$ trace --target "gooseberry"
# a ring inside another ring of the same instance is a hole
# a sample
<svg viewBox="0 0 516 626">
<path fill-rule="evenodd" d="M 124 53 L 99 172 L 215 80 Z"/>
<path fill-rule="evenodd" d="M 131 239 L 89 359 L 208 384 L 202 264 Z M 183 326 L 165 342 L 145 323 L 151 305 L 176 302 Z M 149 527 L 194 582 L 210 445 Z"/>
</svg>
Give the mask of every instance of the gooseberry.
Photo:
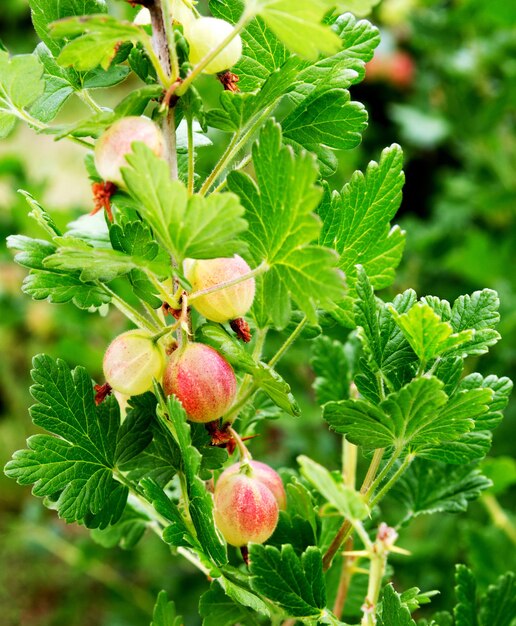
<svg viewBox="0 0 516 626">
<path fill-rule="evenodd" d="M 129 116 L 116 121 L 99 137 L 95 145 L 95 165 L 100 176 L 105 180 L 113 183 L 122 188 L 125 186 L 121 172 L 122 167 L 127 166 L 126 155 L 131 154 L 133 142 L 143 142 L 158 156 L 162 156 L 164 152 L 164 143 L 161 131 L 150 119 L 143 117 Z"/>
<path fill-rule="evenodd" d="M 277 525 L 279 514 L 279 508 L 275 497 L 269 488 L 253 475 L 248 475 L 243 471 L 232 474 L 217 482 L 214 492 L 214 519 L 217 527 L 229 544 L 240 547 L 250 542 L 263 543 L 271 536 Z"/>
<path fill-rule="evenodd" d="M 220 45 L 233 30 L 233 26 L 224 20 L 211 17 L 203 17 L 191 22 L 185 30 L 185 35 L 190 47 L 189 59 L 192 64 L 197 64 L 209 53 Z M 237 63 L 242 53 L 242 44 L 240 36 L 236 35 L 231 41 L 214 59 L 207 64 L 203 71 L 208 74 L 216 74 L 231 67 Z"/>
<path fill-rule="evenodd" d="M 152 335 L 142 330 L 131 330 L 116 337 L 108 347 L 104 355 L 103 368 L 105 378 L 114 391 L 129 396 L 141 394 L 151 389 L 153 384 L 153 379 L 161 379 L 166 363 L 165 353 L 163 349 L 157 342 L 153 341 Z"/>
<path fill-rule="evenodd" d="M 195 422 L 207 423 L 220 417 L 228 411 L 234 400 L 237 387 L 236 379 L 233 369 L 225 359 L 214 349 L 201 343 L 187 343 L 186 345 L 174 351 L 166 367 L 163 380 L 164 390 L 167 395 L 175 395 L 181 402 L 187 414 L 188 419 Z"/>
<path fill-rule="evenodd" d="M 282 480 L 278 473 L 266 464 L 259 461 L 251 460 L 245 462 L 248 466 L 247 475 L 257 480 L 266 486 L 272 493 L 275 498 L 280 510 L 286 510 L 286 495 Z M 241 463 L 237 463 L 227 468 L 220 476 L 217 483 L 222 487 L 229 478 L 241 472 L 242 467 Z"/>
<path fill-rule="evenodd" d="M 221 323 L 241 317 L 246 314 L 252 305 L 255 293 L 255 284 L 254 277 L 234 285 L 194 299 L 192 303 L 196 310 L 209 320 Z M 188 260 L 185 264 L 185 273 L 194 291 L 204 290 L 238 278 L 250 272 L 251 269 L 244 259 L 236 255 L 231 258 L 220 258 L 204 260 Z"/>
</svg>

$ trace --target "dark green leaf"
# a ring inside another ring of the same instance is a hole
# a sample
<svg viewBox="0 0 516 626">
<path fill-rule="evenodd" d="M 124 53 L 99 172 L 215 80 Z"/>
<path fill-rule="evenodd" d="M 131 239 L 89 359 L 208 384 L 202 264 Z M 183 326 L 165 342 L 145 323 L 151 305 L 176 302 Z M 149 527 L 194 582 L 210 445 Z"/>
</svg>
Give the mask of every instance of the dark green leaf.
<svg viewBox="0 0 516 626">
<path fill-rule="evenodd" d="M 455 626 L 478 626 L 477 613 L 476 582 L 472 573 L 465 565 L 457 565 L 455 573 L 455 590 L 457 603 L 454 609 Z"/>
<path fill-rule="evenodd" d="M 415 459 L 409 468 L 395 485 L 391 493 L 404 506 L 405 512 L 404 523 L 420 515 L 440 513 L 454 513 L 466 511 L 469 502 L 478 498 L 482 492 L 489 488 L 491 483 L 479 470 L 468 466 L 461 466 L 450 470 L 449 466 L 441 463 L 429 462 L 422 459 Z"/>
<path fill-rule="evenodd" d="M 250 569 L 252 577 L 252 586 L 254 590 L 264 595 L 285 610 L 287 614 L 297 617 L 311 617 L 320 616 L 326 604 L 326 593 L 322 567 L 322 561 L 321 552 L 316 547 L 309 547 L 300 558 L 291 545 L 283 545 L 280 552 L 276 547 L 251 544 L 250 551 Z"/>
<path fill-rule="evenodd" d="M 202 626 L 233 626 L 238 623 L 244 623 L 250 626 L 254 626 L 260 623 L 257 617 L 246 608 L 233 600 L 226 594 L 218 582 L 211 583 L 210 589 L 201 596 L 199 603 L 199 611 L 200 615 L 203 619 Z"/>
<path fill-rule="evenodd" d="M 348 291 L 347 299 L 342 299 L 338 311 L 334 313 L 338 320 L 348 326 L 353 326 L 352 303 L 356 296 L 357 264 L 361 264 L 375 289 L 379 289 L 390 285 L 394 278 L 394 271 L 400 260 L 404 245 L 404 233 L 397 227 L 390 228 L 389 222 L 394 216 L 401 202 L 401 191 L 404 181 L 404 175 L 402 169 L 402 152 L 399 146 L 394 145 L 383 151 L 379 163 L 371 162 L 368 166 L 365 175 L 358 171 L 354 173 L 349 183 L 344 186 L 341 193 L 326 194 L 318 211 L 323 221 L 323 227 L 319 239 L 320 244 L 335 248 L 340 256 L 339 267 L 345 272 Z"/>
<path fill-rule="evenodd" d="M 230 189 L 239 195 L 245 207 L 249 226 L 246 236 L 252 254 L 256 261 L 266 260 L 272 269 L 259 280 L 254 310 L 258 325 L 262 327 L 272 323 L 279 327 L 285 326 L 290 316 L 287 300 L 281 301 L 283 294 L 289 293 L 301 310 L 306 313 L 310 321 L 316 322 L 316 304 L 331 307 L 334 300 L 341 297 L 343 285 L 342 280 L 334 265 L 336 259 L 330 250 L 312 244 L 320 229 L 320 223 L 312 211 L 320 199 L 320 189 L 315 185 L 317 174 L 312 155 L 306 153 L 295 158 L 291 150 L 281 144 L 281 130 L 275 123 L 269 122 L 261 132 L 258 143 L 253 147 L 253 161 L 256 173 L 257 184 L 247 175 L 234 171 L 228 178 Z M 279 312 L 273 308 L 271 303 L 280 301 L 282 308 Z"/>
<path fill-rule="evenodd" d="M 197 195 L 189 197 L 185 186 L 178 181 L 172 181 L 166 161 L 157 157 L 148 147 L 140 143 L 134 143 L 133 152 L 127 159 L 130 166 L 123 169 L 123 174 L 130 193 L 141 205 L 141 214 L 163 246 L 179 260 L 189 257 L 200 259 L 231 255 L 243 251 L 243 244 L 236 238 L 246 227 L 246 222 L 242 219 L 243 209 L 235 195 L 230 193 L 214 193 L 206 198 Z"/>
<path fill-rule="evenodd" d="M 113 478 L 113 471 L 116 465 L 116 454 L 120 429 L 120 417 L 117 401 L 110 397 L 98 407 L 95 406 L 92 383 L 86 371 L 79 367 L 72 371 L 62 360 L 55 361 L 44 355 L 35 356 L 32 374 L 34 382 L 31 392 L 37 403 L 31 409 L 31 416 L 35 425 L 46 429 L 54 435 L 35 435 L 28 439 L 28 449 L 16 452 L 6 467 L 6 474 L 22 484 L 34 484 L 33 493 L 41 497 L 59 495 L 56 505 L 59 515 L 69 522 L 77 521 L 93 528 L 116 523 L 123 511 L 128 490 Z"/>
<path fill-rule="evenodd" d="M 153 612 L 153 620 L 150 626 L 182 626 L 183 620 L 181 616 L 177 616 L 174 602 L 168 600 L 168 596 L 166 591 L 163 590 L 159 592 Z"/>
<path fill-rule="evenodd" d="M 509 572 L 499 578 L 496 584 L 490 586 L 481 601 L 482 605 L 480 612 L 480 620 L 483 626 L 513 626 L 516 613 L 516 576 L 513 572 Z"/>
<path fill-rule="evenodd" d="M 410 611 L 402 601 L 399 594 L 395 591 L 393 586 L 390 584 L 384 587 L 381 597 L 381 616 L 378 622 L 379 626 L 417 626 L 411 616 Z"/>
</svg>

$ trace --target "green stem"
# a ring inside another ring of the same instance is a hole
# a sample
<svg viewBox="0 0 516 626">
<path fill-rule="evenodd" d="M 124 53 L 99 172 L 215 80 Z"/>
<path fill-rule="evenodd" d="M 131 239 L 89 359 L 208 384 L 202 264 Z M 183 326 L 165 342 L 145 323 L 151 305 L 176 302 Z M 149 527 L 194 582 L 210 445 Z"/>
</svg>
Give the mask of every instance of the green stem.
<svg viewBox="0 0 516 626">
<path fill-rule="evenodd" d="M 409 466 L 415 457 L 415 454 L 408 454 L 403 461 L 400 466 L 388 481 L 370 502 L 370 507 L 372 508 L 383 498 Z"/>
<path fill-rule="evenodd" d="M 288 338 L 286 340 L 276 353 L 270 360 L 268 364 L 270 367 L 274 367 L 299 336 L 307 322 L 308 321 L 306 315 L 305 315 Z"/>
<path fill-rule="evenodd" d="M 157 328 L 153 326 L 151 322 L 142 315 L 106 285 L 97 280 L 97 285 L 109 295 L 110 295 L 112 304 L 126 316 L 134 325 L 138 327 L 154 333 L 157 329 Z"/>
<path fill-rule="evenodd" d="M 233 423 L 241 409 L 245 406 L 250 399 L 259 388 L 253 384 L 249 389 L 249 390 L 245 392 L 243 396 L 235 402 L 226 415 L 223 416 L 223 422 Z"/>
<path fill-rule="evenodd" d="M 374 454 L 363 482 L 360 491 L 360 493 L 364 494 L 368 491 L 375 477 L 384 454 L 384 449 L 380 448 L 375 450 Z"/>
<path fill-rule="evenodd" d="M 181 96 L 185 94 L 188 89 L 195 80 L 216 56 L 229 45 L 234 38 L 240 33 L 254 16 L 254 14 L 250 14 L 246 9 L 239 20 L 232 30 L 224 40 L 204 57 L 199 62 L 185 79 L 178 87 L 176 90 L 176 95 Z"/>
<path fill-rule="evenodd" d="M 259 115 L 254 117 L 250 121 L 240 132 L 235 134 L 214 168 L 199 190 L 199 195 L 206 195 L 206 194 L 219 176 L 248 141 L 254 133 L 270 115 L 275 107 L 275 103 L 261 111 Z"/>
<path fill-rule="evenodd" d="M 382 580 L 385 573 L 387 558 L 386 553 L 378 553 L 371 550 L 370 557 L 370 565 L 368 587 L 366 598 L 363 608 L 364 613 L 361 622 L 361 626 L 376 626 L 376 609 L 380 593 Z"/>
<path fill-rule="evenodd" d="M 502 530 L 512 542 L 516 546 L 516 529 L 515 527 L 506 513 L 503 509 L 494 495 L 487 493 L 482 496 L 480 500 L 487 510 L 495 526 Z"/>
<path fill-rule="evenodd" d="M 164 24 L 164 28 L 167 40 L 171 71 L 170 82 L 172 85 L 179 77 L 180 72 L 179 69 L 179 64 L 176 47 L 175 34 L 173 26 L 173 11 L 169 0 L 162 0 L 162 16 Z"/>
<path fill-rule="evenodd" d="M 342 451 L 342 455 L 343 479 L 345 484 L 354 490 L 356 482 L 356 473 L 358 449 L 357 446 L 351 443 L 343 436 Z"/>
<path fill-rule="evenodd" d="M 395 450 L 390 458 L 376 477 L 369 487 L 365 492 L 366 496 L 369 500 L 371 496 L 386 477 L 390 471 L 401 454 L 401 450 Z"/>
<path fill-rule="evenodd" d="M 93 111 L 97 113 L 102 113 L 103 110 L 92 97 L 87 89 L 83 89 L 83 90 L 76 92 L 79 98 Z"/>
<path fill-rule="evenodd" d="M 238 448 L 240 456 L 240 462 L 244 463 L 252 460 L 252 456 L 250 452 L 245 444 L 237 432 L 231 427 L 228 430 L 228 431 L 234 439 Z"/>
<path fill-rule="evenodd" d="M 28 124 L 39 130 L 43 131 L 52 127 L 41 122 L 29 114 L 25 111 L 21 109 L 11 108 L 12 114 Z M 93 149 L 94 145 L 93 144 L 82 139 L 71 135 L 64 136 L 71 141 L 89 149 Z"/>
<path fill-rule="evenodd" d="M 190 116 L 187 120 L 188 162 L 188 179 L 187 188 L 190 195 L 194 194 L 195 170 L 195 152 L 193 130 L 193 120 Z"/>
<path fill-rule="evenodd" d="M 269 265 L 264 260 L 260 265 L 253 270 L 228 281 L 222 282 L 207 288 L 191 293 L 188 297 L 188 301 L 191 302 L 198 298 L 224 289 L 246 281 L 265 272 L 269 269 Z"/>
</svg>

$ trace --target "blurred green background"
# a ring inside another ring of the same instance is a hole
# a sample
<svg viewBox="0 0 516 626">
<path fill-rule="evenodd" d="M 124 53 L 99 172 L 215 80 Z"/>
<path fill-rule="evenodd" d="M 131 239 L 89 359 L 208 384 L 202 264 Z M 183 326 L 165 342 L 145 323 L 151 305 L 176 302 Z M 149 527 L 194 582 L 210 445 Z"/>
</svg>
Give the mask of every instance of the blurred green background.
<svg viewBox="0 0 516 626">
<path fill-rule="evenodd" d="M 487 286 L 498 291 L 502 300 L 501 342 L 477 362 L 468 362 L 471 370 L 516 378 L 516 3 L 505 0 L 384 0 L 370 19 L 382 29 L 382 44 L 368 70 L 366 81 L 352 89 L 352 96 L 366 104 L 371 122 L 359 149 L 341 154 L 340 169 L 330 183 L 340 188 L 355 168 L 361 168 L 391 142 L 399 142 L 405 150 L 407 179 L 403 203 L 397 220 L 407 231 L 407 247 L 396 283 L 385 298 L 406 288 L 452 300 L 458 296 Z M 168 548 L 149 532 L 135 550 L 107 549 L 93 542 L 87 530 L 63 524 L 24 488 L 1 476 L 0 481 L 0 597 L 2 626 L 128 626 L 147 624 L 156 592 L 165 587 L 188 625 L 198 624 L 197 599 L 209 584 L 184 561 L 170 556 Z M 33 430 L 28 415 L 31 356 L 42 351 L 88 368 L 93 378 L 100 380 L 102 353 L 111 339 L 128 326 L 114 311 L 106 318 L 77 310 L 73 305 L 54 306 L 30 300 L 19 291 L 25 272 L 13 263 L 4 241 L 11 232 L 41 236 L 27 216 L 28 206 L 16 190 L 22 187 L 39 199 L 61 225 L 90 212 L 92 203 L 81 149 L 69 142 L 57 142 L 21 126 L 0 147 L 0 350 L 0 461 L 2 466 Z M 466 514 L 422 518 L 401 533 L 400 544 L 414 552 L 411 558 L 393 559 L 395 584 L 400 590 L 415 585 L 425 590 L 440 589 L 431 608 L 450 608 L 453 597 L 453 564 L 459 561 L 471 565 L 482 589 L 508 569 L 516 570 L 516 541 L 500 527 L 505 515 L 515 531 L 514 476 L 516 402 L 514 398 L 495 436 L 491 457 L 509 457 L 499 471 L 505 482 L 495 494 L 471 505 Z M 305 453 L 335 469 L 338 465 L 340 441 L 325 428 L 310 391 L 309 342 L 299 342 L 283 361 L 279 370 L 292 385 L 304 411 L 300 420 L 285 418 L 271 423 L 251 445 L 254 455 L 276 466 L 293 465 L 297 454 Z M 0 38 L 12 53 L 31 52 L 36 43 L 26 0 L 2 2 Z M 204 149 L 199 165 L 207 171 L 220 150 L 222 135 L 213 135 L 214 148 Z M 101 103 L 116 102 L 137 84 L 128 80 L 114 92 L 97 94 Z M 66 108 L 63 120 L 87 114 L 79 100 Z M 111 10 L 129 18 L 133 12 L 127 3 L 112 1 Z M 213 100 L 220 85 L 205 78 L 203 86 Z M 331 335 L 346 340 L 346 332 L 333 326 Z M 496 524 L 487 509 L 501 505 Z M 270 352 L 283 338 L 272 336 Z"/>
</svg>

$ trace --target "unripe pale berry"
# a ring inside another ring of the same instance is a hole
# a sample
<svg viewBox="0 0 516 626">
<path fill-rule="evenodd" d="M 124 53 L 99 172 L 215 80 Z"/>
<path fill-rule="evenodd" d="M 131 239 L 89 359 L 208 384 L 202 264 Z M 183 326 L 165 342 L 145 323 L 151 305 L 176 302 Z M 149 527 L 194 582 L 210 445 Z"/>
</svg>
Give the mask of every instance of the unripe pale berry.
<svg viewBox="0 0 516 626">
<path fill-rule="evenodd" d="M 228 543 L 235 546 L 245 546 L 248 542 L 263 543 L 271 536 L 277 525 L 279 513 L 278 503 L 270 489 L 254 477 L 241 473 L 235 473 L 216 483 L 214 494 L 214 517 L 216 525 Z"/>
<path fill-rule="evenodd" d="M 227 412 L 234 401 L 237 385 L 235 374 L 228 362 L 215 349 L 200 343 L 189 343 L 184 347 L 176 350 L 172 355 L 166 368 L 163 380 L 164 391 L 168 395 L 175 395 L 181 402 L 190 421 L 206 423 L 217 419 Z"/>
<path fill-rule="evenodd" d="M 142 394 L 152 388 L 154 378 L 159 380 L 162 376 L 166 361 L 164 350 L 153 340 L 151 335 L 141 330 L 133 330 L 124 333 L 115 338 L 105 352 L 103 363 L 103 369 L 106 380 L 115 391 L 129 396 Z"/>
<path fill-rule="evenodd" d="M 158 156 L 162 156 L 164 152 L 164 143 L 161 131 L 150 119 L 143 117 L 130 116 L 118 120 L 113 124 L 100 136 L 95 145 L 95 165 L 100 176 L 105 180 L 113 183 L 120 187 L 125 187 L 120 168 L 128 166 L 125 156 L 132 152 L 132 142 L 143 142 Z"/>
<path fill-rule="evenodd" d="M 244 316 L 252 305 L 255 293 L 255 284 L 254 277 L 234 285 L 194 299 L 192 303 L 196 310 L 209 320 L 222 323 Z M 192 285 L 193 291 L 198 291 L 210 288 L 222 283 L 236 279 L 250 272 L 251 269 L 244 259 L 236 255 L 231 258 L 220 258 L 205 260 L 192 260 L 185 263 L 186 277 Z"/>
<path fill-rule="evenodd" d="M 209 53 L 217 47 L 233 31 L 233 26 L 224 20 L 211 17 L 203 17 L 191 22 L 185 30 L 185 35 L 190 47 L 189 60 L 194 65 L 198 63 Z M 231 67 L 237 63 L 242 53 L 242 44 L 240 36 L 238 35 L 202 70 L 206 73 L 211 74 L 215 74 Z"/>
<path fill-rule="evenodd" d="M 276 500 L 280 510 L 286 510 L 286 495 L 282 480 L 278 473 L 266 464 L 259 461 L 250 460 L 246 462 L 250 469 L 248 475 L 265 485 L 272 493 Z M 237 463 L 225 469 L 218 479 L 218 484 L 222 486 L 231 477 L 241 472 L 241 464 Z"/>
</svg>

